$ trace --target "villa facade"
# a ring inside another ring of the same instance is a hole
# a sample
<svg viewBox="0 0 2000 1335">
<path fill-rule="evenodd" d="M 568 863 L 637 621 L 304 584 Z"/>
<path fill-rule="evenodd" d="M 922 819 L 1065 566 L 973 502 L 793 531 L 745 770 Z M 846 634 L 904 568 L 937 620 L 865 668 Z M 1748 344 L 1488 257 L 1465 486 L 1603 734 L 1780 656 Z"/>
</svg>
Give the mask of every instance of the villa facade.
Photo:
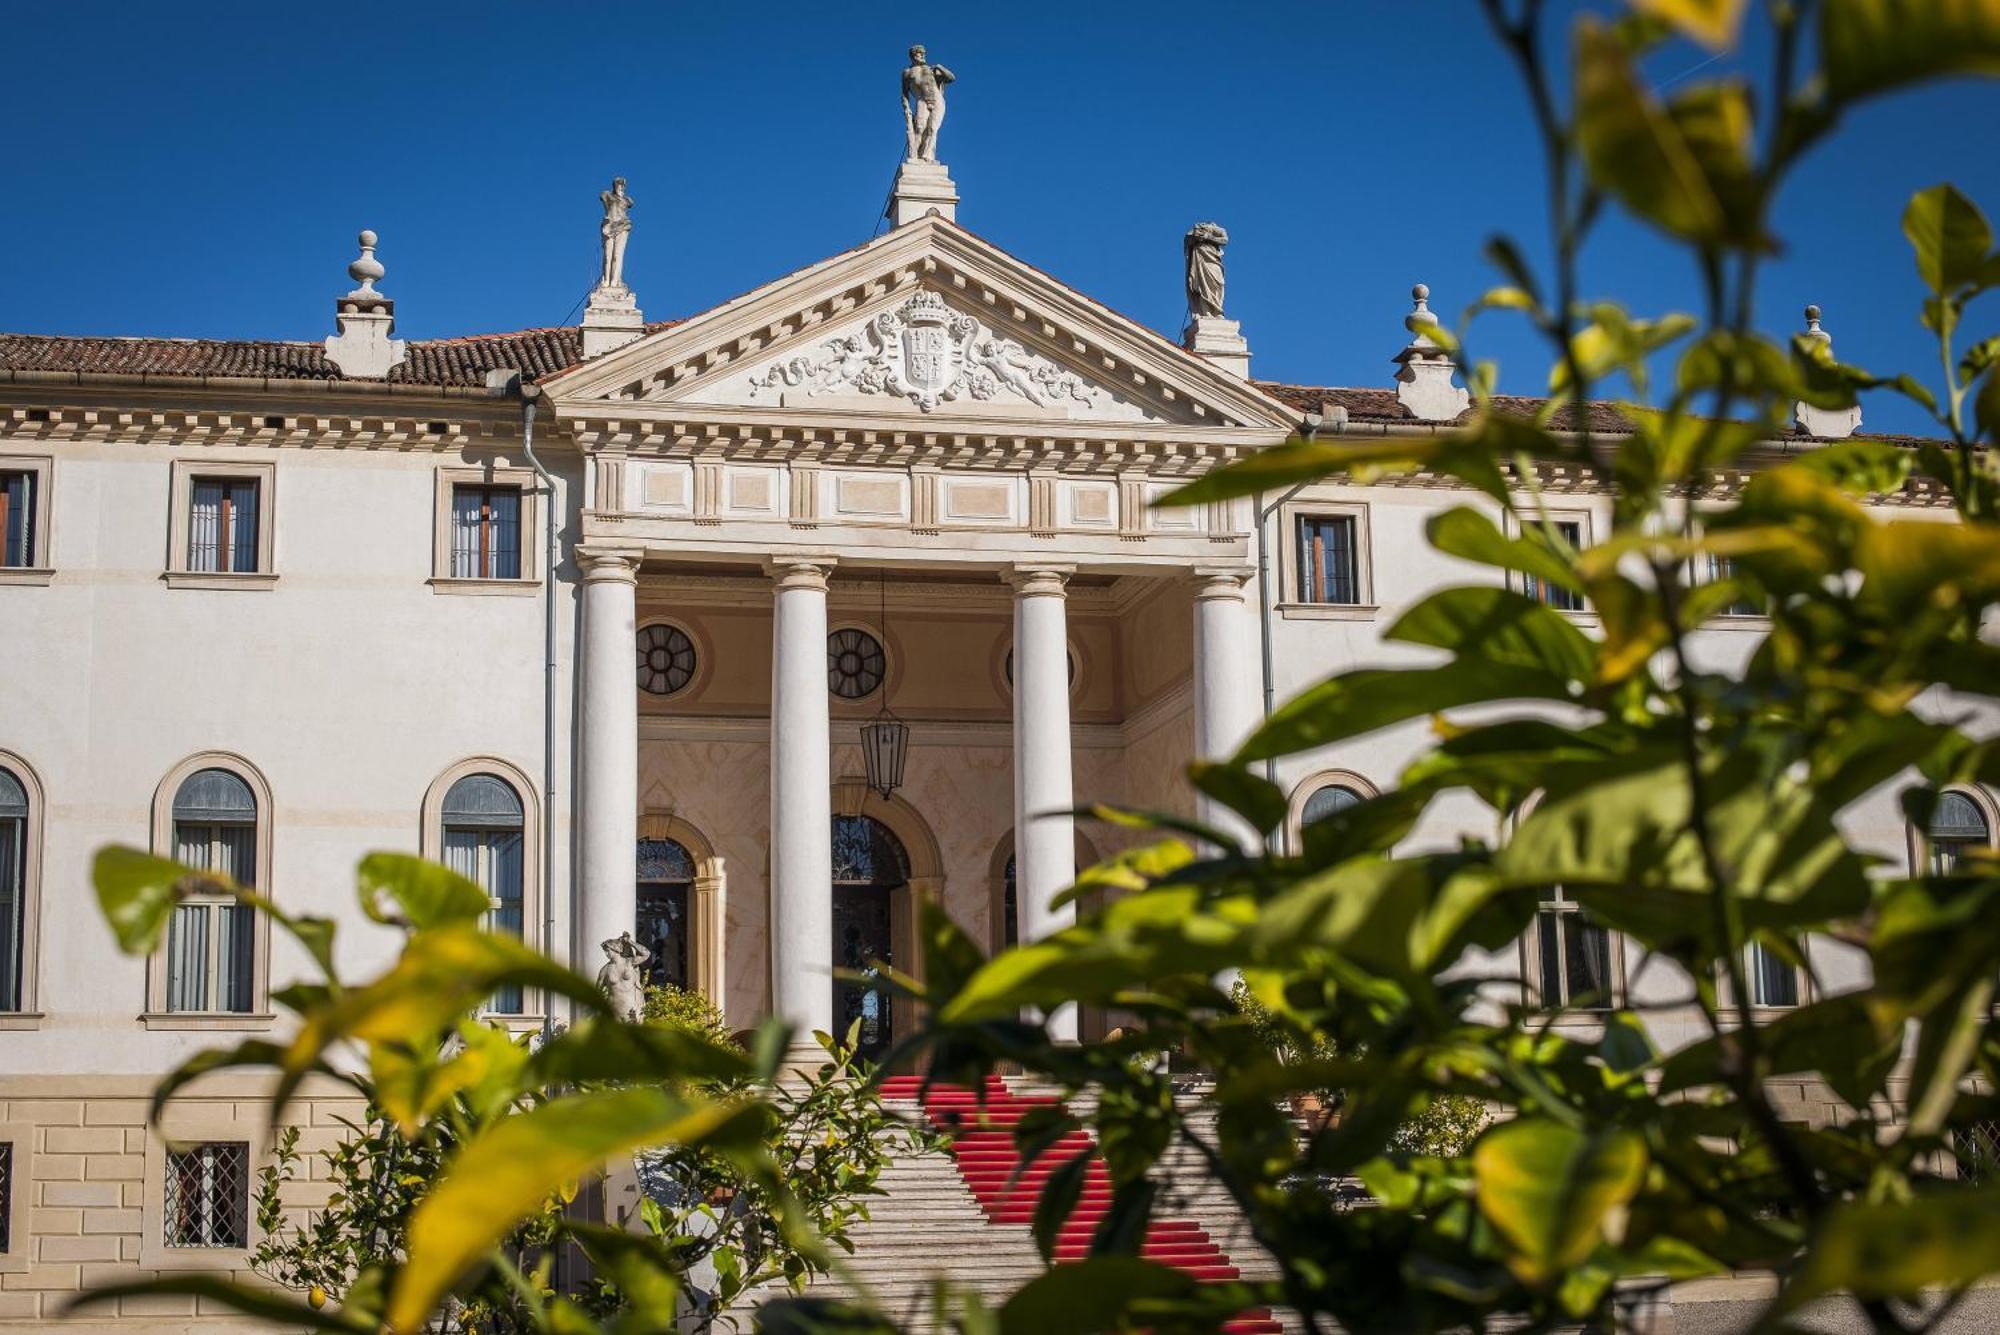
<svg viewBox="0 0 2000 1335">
<path fill-rule="evenodd" d="M 1491 575 L 1428 548 L 1429 518 L 1484 499 L 1430 475 L 1315 484 L 1270 505 L 1155 506 L 1185 480 L 1309 429 L 1330 441 L 1449 430 L 1467 406 L 1421 316 L 1382 313 L 1395 378 L 1349 390 L 1255 380 L 1241 330 L 1202 304 L 1179 342 L 1138 325 L 959 225 L 949 175 L 913 161 L 883 235 L 708 311 L 647 323 L 609 256 L 623 213 L 607 191 L 607 271 L 580 326 L 400 343 L 370 235 L 323 343 L 0 335 L 0 1081 L 0 1319 L 37 1325 L 80 1283 L 140 1269 L 240 1267 L 251 1228 L 243 1193 L 266 1148 L 254 1089 L 218 1084 L 183 1102 L 163 1136 L 145 1126 L 145 1098 L 158 1076 L 200 1048 L 279 1031 L 270 996 L 307 964 L 261 923 L 222 903 L 182 905 L 155 959 L 120 956 L 89 890 L 94 852 L 122 843 L 225 869 L 292 909 L 338 919 L 340 967 L 357 978 L 384 966 L 398 939 L 356 909 L 352 869 L 372 849 L 419 851 L 467 872 L 493 894 L 495 924 L 590 973 L 622 932 L 648 950 L 650 977 L 705 992 L 737 1027 L 771 1014 L 882 1046 L 910 1021 L 881 989 L 833 977 L 878 958 L 913 971 L 917 907 L 936 901 L 989 948 L 1060 927 L 1054 896 L 1119 837 L 1056 813 L 1090 800 L 1193 813 L 1184 762 L 1228 752 L 1262 715 L 1264 634 L 1279 700 L 1334 671 L 1416 659 L 1382 635 L 1399 612 L 1438 587 Z M 1624 989 L 1622 947 L 1555 899 L 1517 954 L 1486 962 L 1532 997 Z M 1390 786 L 1431 736 L 1419 723 L 1279 763 L 1291 825 Z M 1910 831 L 1886 789 L 1851 813 L 1856 840 L 1894 863 L 1944 856 L 2000 826 L 1988 793 L 1960 793 L 1935 831 Z M 1810 975 L 1753 960 L 1759 1004 L 1775 1011 L 1856 977 L 1853 956 L 1814 941 Z M 1587 476 L 1553 469 L 1540 481 L 1579 545 L 1609 528 L 1610 498 Z M 1466 798 L 1437 803 L 1411 841 L 1428 848 L 1495 832 L 1495 814 Z M 1701 633 L 1710 662 L 1741 661 L 1765 625 L 1752 608 Z M 1829 423 L 1813 420 L 1743 459 L 1744 470 L 1821 442 Z M 162 1329 L 207 1328 L 193 1307 L 160 1300 L 123 1314 Z M 542 997 L 496 997 L 495 1013 L 525 1029 L 544 1022 Z M 1948 519 L 1946 500 L 1916 484 L 1886 505 Z M 1691 1015 L 1648 1013 L 1663 1044 L 1691 1035 Z M 299 1115 L 323 1139 L 340 1105 L 306 1100 Z M 1053 1019 L 1088 1040 L 1104 1016 Z M 1677 987 L 1662 969 L 1645 980 L 1657 1002 Z"/>
</svg>

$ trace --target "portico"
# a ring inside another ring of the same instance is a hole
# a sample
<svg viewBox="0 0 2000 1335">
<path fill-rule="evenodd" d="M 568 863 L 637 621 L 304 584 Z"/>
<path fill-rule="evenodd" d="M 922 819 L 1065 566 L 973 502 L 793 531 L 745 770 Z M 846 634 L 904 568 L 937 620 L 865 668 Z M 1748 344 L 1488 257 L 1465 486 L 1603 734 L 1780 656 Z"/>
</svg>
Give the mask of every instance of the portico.
<svg viewBox="0 0 2000 1335">
<path fill-rule="evenodd" d="M 847 904 L 886 894 L 889 939 L 877 953 L 914 972 L 916 904 L 932 896 L 980 939 L 995 935 L 990 865 L 1003 842 L 1010 848 L 1020 937 L 1045 936 L 1074 919 L 1055 899 L 1075 878 L 1077 800 L 1167 805 L 1186 753 L 1224 753 L 1249 729 L 1256 701 L 1248 506 L 1153 509 L 1163 492 L 1289 430 L 1288 411 L 1230 372 L 1108 312 L 934 215 L 847 254 L 544 380 L 555 419 L 585 455 L 580 651 L 577 960 L 595 968 L 598 943 L 634 925 L 633 844 L 641 822 L 668 814 L 702 833 L 727 871 L 710 939 L 690 943 L 734 1025 L 771 1010 L 808 1029 L 845 1027 L 832 975 L 879 918 L 836 921 L 836 882 Z M 889 798 L 867 791 L 857 742 L 859 725 L 885 702 L 912 726 L 909 781 Z M 634 678 L 634 634 L 657 624 L 700 665 L 664 696 L 641 691 Z M 891 837 L 869 880 L 835 859 L 842 821 L 871 822 Z M 871 666 L 854 681 L 841 678 L 835 639 Z M 1048 1017 L 1063 1036 L 1078 1036 L 1074 1013 Z"/>
</svg>

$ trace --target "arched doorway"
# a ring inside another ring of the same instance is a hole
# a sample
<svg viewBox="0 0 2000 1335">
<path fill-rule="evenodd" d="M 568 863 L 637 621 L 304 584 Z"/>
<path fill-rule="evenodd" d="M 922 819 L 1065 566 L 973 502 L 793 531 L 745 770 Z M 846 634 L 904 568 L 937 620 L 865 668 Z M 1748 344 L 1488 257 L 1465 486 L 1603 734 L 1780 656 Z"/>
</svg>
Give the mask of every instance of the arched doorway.
<svg viewBox="0 0 2000 1335">
<path fill-rule="evenodd" d="M 893 1041 L 892 997 L 875 966 L 894 963 L 894 896 L 910 884 L 910 862 L 903 844 L 883 823 L 865 815 L 835 815 L 832 824 L 832 843 L 833 1015 L 836 1038 L 845 1038 L 847 1030 L 859 1020 L 857 1046 L 862 1055 L 877 1059 Z"/>
<path fill-rule="evenodd" d="M 638 841 L 635 873 L 636 907 L 635 939 L 650 952 L 645 981 L 650 986 L 689 987 L 691 905 L 695 875 L 694 860 L 685 846 L 673 838 L 642 838 Z"/>
</svg>

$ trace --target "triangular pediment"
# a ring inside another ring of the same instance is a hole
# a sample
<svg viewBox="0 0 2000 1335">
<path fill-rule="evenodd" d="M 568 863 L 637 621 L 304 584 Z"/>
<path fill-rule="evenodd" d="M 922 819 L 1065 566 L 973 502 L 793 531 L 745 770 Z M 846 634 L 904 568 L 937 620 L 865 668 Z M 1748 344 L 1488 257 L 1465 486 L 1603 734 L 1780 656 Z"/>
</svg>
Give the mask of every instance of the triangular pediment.
<svg viewBox="0 0 2000 1335">
<path fill-rule="evenodd" d="M 1066 422 L 1159 426 L 1285 428 L 1287 409 L 1245 383 L 951 224 L 933 216 L 914 223 L 544 381 L 560 408 L 579 410 L 608 403 L 819 414 L 1048 425 Z"/>
</svg>

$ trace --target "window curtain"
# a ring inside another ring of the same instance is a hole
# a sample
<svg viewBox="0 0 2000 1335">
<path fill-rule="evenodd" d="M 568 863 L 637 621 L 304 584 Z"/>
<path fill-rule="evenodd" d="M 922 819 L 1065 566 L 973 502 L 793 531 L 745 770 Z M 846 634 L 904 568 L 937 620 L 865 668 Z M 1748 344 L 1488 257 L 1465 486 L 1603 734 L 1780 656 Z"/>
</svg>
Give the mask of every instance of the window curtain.
<svg viewBox="0 0 2000 1335">
<path fill-rule="evenodd" d="M 24 919 L 25 821 L 18 817 L 0 818 L 0 1011 L 15 1011 L 21 1008 L 20 981 Z"/>
<path fill-rule="evenodd" d="M 449 869 L 481 886 L 495 902 L 489 917 L 490 930 L 521 938 L 524 924 L 524 840 L 519 830 L 463 828 L 446 828 L 443 841 L 444 863 Z M 498 1013 L 517 1014 L 523 1010 L 523 990 L 517 985 L 509 985 L 496 992 L 489 1008 Z"/>
<path fill-rule="evenodd" d="M 1752 943 L 1749 951 L 1751 1000 L 1754 1005 L 1772 1007 L 1789 1007 L 1799 1005 L 1799 983 L 1797 970 L 1792 964 L 1759 943 Z"/>
<path fill-rule="evenodd" d="M 454 490 L 452 509 L 452 575 L 461 578 L 520 578 L 521 494 L 516 488 L 461 487 Z"/>
<path fill-rule="evenodd" d="M 1351 605 L 1359 602 L 1355 522 L 1350 516 L 1307 518 L 1301 521 L 1299 561 L 1302 596 L 1309 602 Z"/>
<path fill-rule="evenodd" d="M 452 576 L 460 578 L 475 578 L 480 576 L 480 527 L 482 520 L 483 494 L 480 489 L 460 487 L 454 490 L 451 527 L 452 549 Z"/>
<path fill-rule="evenodd" d="M 166 1010 L 247 1012 L 254 1009 L 255 953 L 255 913 L 248 907 L 220 900 L 179 904 L 168 924 Z M 176 858 L 186 865 L 224 873 L 246 888 L 255 886 L 256 826 L 182 823 L 176 825 Z"/>
<path fill-rule="evenodd" d="M 225 488 L 218 482 L 195 481 L 193 485 L 190 515 L 188 568 L 192 571 L 212 572 L 222 570 L 222 506 Z"/>
<path fill-rule="evenodd" d="M 230 569 L 236 572 L 254 572 L 257 567 L 258 539 L 258 523 L 257 486 L 254 481 L 245 480 L 229 484 L 231 533 L 230 538 Z"/>
<path fill-rule="evenodd" d="M 33 557 L 33 474 L 25 472 L 0 474 L 0 514 L 4 514 L 4 523 L 0 523 L 0 565 L 19 567 L 29 566 Z"/>
</svg>

